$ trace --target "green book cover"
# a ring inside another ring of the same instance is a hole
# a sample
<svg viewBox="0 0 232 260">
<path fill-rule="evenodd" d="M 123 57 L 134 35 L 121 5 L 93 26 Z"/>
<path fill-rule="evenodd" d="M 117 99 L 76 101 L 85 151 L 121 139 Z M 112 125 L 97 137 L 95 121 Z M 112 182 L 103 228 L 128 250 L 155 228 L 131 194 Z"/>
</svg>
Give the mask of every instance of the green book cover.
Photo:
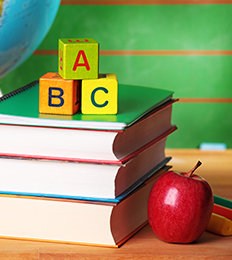
<svg viewBox="0 0 232 260">
<path fill-rule="evenodd" d="M 119 84 L 118 89 L 118 114 L 114 115 L 84 115 L 79 112 L 71 116 L 61 115 L 39 114 L 39 82 L 35 81 L 28 85 L 4 96 L 0 98 L 0 124 L 5 124 L 28 125 L 50 127 L 56 127 L 77 128 L 90 129 L 111 130 L 120 131 L 125 129 L 153 110 L 159 107 L 168 101 L 172 99 L 173 92 L 171 91 L 153 88 L 125 85 Z"/>
</svg>

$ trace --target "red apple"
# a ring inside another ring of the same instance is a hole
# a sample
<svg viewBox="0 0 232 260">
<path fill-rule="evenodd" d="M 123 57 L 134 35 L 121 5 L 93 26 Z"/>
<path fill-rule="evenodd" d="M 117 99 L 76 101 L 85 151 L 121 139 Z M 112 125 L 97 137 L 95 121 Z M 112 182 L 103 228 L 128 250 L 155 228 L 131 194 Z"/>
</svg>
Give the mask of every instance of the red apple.
<svg viewBox="0 0 232 260">
<path fill-rule="evenodd" d="M 201 177 L 192 173 L 201 165 L 200 160 L 191 171 L 187 173 L 184 172 L 168 171 L 157 180 L 153 186 L 150 193 L 148 203 L 148 217 L 149 223 L 154 233 L 163 241 L 174 243 L 190 243 L 196 240 L 203 234 L 210 219 L 213 207 L 213 196 L 211 188 L 207 181 Z"/>
</svg>

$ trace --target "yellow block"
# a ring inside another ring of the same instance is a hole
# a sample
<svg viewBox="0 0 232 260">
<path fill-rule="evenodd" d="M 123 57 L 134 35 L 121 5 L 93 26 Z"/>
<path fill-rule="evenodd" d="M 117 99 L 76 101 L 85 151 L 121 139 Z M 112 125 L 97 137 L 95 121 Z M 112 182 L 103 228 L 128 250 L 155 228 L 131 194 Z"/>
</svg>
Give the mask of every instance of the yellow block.
<svg viewBox="0 0 232 260">
<path fill-rule="evenodd" d="M 115 74 L 99 74 L 99 78 L 97 79 L 82 80 L 82 85 L 81 108 L 81 112 L 84 114 L 117 114 L 118 108 L 118 83 L 117 78 Z"/>
<path fill-rule="evenodd" d="M 39 79 L 39 112 L 42 113 L 52 114 L 67 115 L 73 115 L 79 110 L 80 106 L 80 81 L 76 80 L 66 80 L 61 77 L 58 73 L 47 73 Z"/>
<path fill-rule="evenodd" d="M 87 39 L 81 38 L 76 39 L 70 38 L 72 39 L 59 39 L 59 74 L 65 79 L 98 79 L 99 61 L 99 46 L 98 42 L 91 38 L 85 38 Z"/>
</svg>

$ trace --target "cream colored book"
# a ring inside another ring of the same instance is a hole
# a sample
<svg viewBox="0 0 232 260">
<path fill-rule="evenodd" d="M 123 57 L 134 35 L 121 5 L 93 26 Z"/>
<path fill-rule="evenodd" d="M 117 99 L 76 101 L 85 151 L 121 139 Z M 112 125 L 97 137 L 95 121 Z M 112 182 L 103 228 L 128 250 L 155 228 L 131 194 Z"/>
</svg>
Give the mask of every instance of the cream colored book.
<svg viewBox="0 0 232 260">
<path fill-rule="evenodd" d="M 138 189 L 124 198 L 118 203 L 63 199 L 6 195 L 0 195 L 1 212 L 0 217 L 0 237 L 4 238 L 56 242 L 114 247 L 118 247 L 121 245 L 146 224 L 148 219 L 147 214 L 147 203 L 150 191 L 154 183 L 158 177 L 170 168 L 166 166 L 137 188 Z"/>
</svg>

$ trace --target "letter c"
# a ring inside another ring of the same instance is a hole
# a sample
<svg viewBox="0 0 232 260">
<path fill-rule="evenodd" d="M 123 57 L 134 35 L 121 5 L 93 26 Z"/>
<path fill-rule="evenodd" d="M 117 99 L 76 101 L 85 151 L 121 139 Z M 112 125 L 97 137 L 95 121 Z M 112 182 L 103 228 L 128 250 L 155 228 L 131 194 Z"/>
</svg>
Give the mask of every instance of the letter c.
<svg viewBox="0 0 232 260">
<path fill-rule="evenodd" d="M 97 87 L 99 88 L 94 89 L 91 94 L 91 101 L 94 106 L 100 108 L 104 107 L 110 102 L 106 101 L 102 104 L 100 104 L 96 103 L 95 99 L 95 95 L 97 91 L 101 90 L 105 92 L 107 95 L 108 91 L 106 88 L 102 87 Z"/>
</svg>

